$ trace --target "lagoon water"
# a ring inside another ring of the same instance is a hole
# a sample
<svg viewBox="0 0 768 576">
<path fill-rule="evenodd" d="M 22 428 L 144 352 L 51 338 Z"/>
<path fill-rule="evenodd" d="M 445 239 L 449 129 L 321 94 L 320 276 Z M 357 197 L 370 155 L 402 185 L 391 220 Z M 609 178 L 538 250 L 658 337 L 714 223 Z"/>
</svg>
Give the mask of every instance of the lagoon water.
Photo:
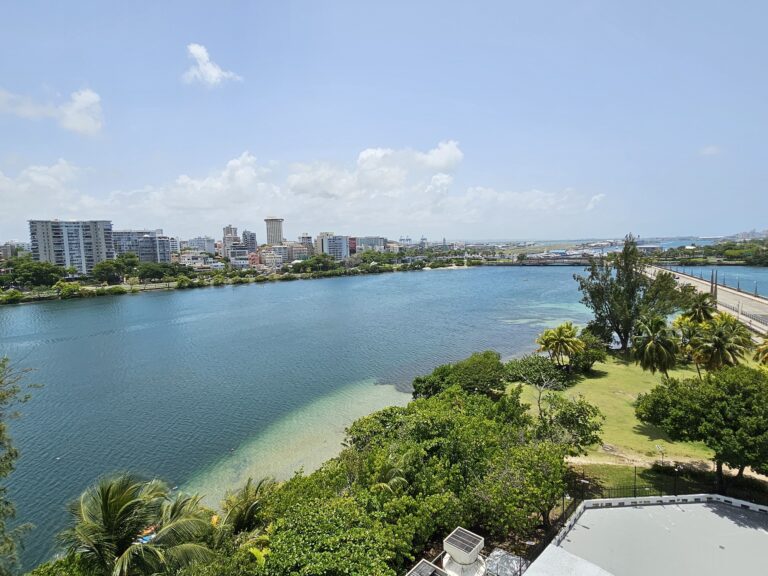
<svg viewBox="0 0 768 576">
<path fill-rule="evenodd" d="M 768 297 L 768 267 L 729 266 L 699 266 L 671 267 L 671 269 L 689 274 L 709 281 L 713 272 L 716 272 L 718 276 L 718 283 L 734 288 L 738 287 L 741 290 L 752 294 L 756 291 L 758 295 Z"/>
<path fill-rule="evenodd" d="M 25 540 L 24 567 L 46 559 L 55 551 L 54 536 L 66 523 L 65 505 L 102 474 L 126 469 L 164 479 L 171 485 L 203 493 L 214 506 L 228 487 L 237 486 L 250 476 L 273 475 L 284 478 L 300 468 L 311 470 L 339 450 L 345 427 L 354 419 L 384 406 L 408 402 L 408 385 L 415 376 L 483 349 L 495 349 L 508 358 L 534 349 L 533 339 L 541 330 L 568 319 L 584 324 L 590 316 L 580 303 L 572 268 L 509 267 L 429 271 L 166 292 L 0 307 L 0 356 L 7 355 L 19 366 L 36 369 L 29 381 L 44 385 L 23 408 L 23 417 L 12 424 L 12 435 L 23 453 L 9 483 L 10 497 L 17 505 L 18 519 L 37 525 Z"/>
</svg>

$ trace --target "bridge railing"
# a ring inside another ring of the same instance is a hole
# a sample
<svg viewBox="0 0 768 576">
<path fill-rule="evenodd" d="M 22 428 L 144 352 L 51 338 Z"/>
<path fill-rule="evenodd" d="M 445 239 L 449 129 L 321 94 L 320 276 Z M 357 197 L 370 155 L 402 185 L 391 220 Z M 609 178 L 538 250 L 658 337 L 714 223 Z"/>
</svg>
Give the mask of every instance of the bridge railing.
<svg viewBox="0 0 768 576">
<path fill-rule="evenodd" d="M 758 299 L 768 304 L 768 297 L 758 293 L 756 284 L 754 291 L 748 291 L 743 289 L 739 286 L 731 286 L 722 282 L 717 283 L 718 288 L 726 288 L 728 289 L 750 297 Z M 709 283 L 711 280 L 704 277 L 689 274 L 674 267 L 655 264 L 657 268 L 665 270 L 671 273 L 678 274 L 701 281 Z"/>
<path fill-rule="evenodd" d="M 757 323 L 763 332 L 768 331 L 768 315 L 759 315 L 747 312 L 745 312 L 737 307 L 718 300 L 717 305 L 736 313 L 737 317 L 745 317 L 751 321 L 748 325 L 752 322 Z"/>
</svg>

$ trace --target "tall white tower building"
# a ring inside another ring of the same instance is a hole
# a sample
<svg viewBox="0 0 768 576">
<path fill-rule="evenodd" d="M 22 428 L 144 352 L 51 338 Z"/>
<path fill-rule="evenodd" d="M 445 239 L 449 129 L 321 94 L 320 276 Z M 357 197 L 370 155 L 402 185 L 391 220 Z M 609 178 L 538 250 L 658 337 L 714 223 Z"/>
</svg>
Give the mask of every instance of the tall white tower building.
<svg viewBox="0 0 768 576">
<path fill-rule="evenodd" d="M 284 239 L 282 226 L 284 219 L 280 218 L 265 218 L 266 228 L 267 244 L 272 245 L 277 245 L 282 244 Z"/>
</svg>

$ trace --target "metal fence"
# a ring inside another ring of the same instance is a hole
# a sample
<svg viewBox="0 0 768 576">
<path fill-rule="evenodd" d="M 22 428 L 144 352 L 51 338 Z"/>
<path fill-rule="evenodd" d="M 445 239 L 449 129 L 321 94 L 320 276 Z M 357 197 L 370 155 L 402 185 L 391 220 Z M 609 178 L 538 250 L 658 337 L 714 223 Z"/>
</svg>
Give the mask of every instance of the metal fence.
<svg viewBox="0 0 768 576">
<path fill-rule="evenodd" d="M 764 315 L 756 314 L 745 312 L 737 307 L 720 301 L 718 301 L 717 305 L 737 313 L 739 315 L 750 319 L 764 326 L 768 326 L 768 315 Z"/>
</svg>

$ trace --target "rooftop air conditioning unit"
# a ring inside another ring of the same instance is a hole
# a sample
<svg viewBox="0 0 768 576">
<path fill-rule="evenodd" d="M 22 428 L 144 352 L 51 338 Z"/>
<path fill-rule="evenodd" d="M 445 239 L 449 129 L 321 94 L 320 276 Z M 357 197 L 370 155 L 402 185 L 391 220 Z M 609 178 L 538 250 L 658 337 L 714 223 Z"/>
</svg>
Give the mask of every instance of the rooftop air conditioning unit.
<svg viewBox="0 0 768 576">
<path fill-rule="evenodd" d="M 484 546 L 484 538 L 458 526 L 449 536 L 444 539 L 444 549 L 446 553 L 443 559 L 443 569 L 451 576 L 483 576 L 486 572 L 485 560 L 479 555 Z"/>
</svg>

